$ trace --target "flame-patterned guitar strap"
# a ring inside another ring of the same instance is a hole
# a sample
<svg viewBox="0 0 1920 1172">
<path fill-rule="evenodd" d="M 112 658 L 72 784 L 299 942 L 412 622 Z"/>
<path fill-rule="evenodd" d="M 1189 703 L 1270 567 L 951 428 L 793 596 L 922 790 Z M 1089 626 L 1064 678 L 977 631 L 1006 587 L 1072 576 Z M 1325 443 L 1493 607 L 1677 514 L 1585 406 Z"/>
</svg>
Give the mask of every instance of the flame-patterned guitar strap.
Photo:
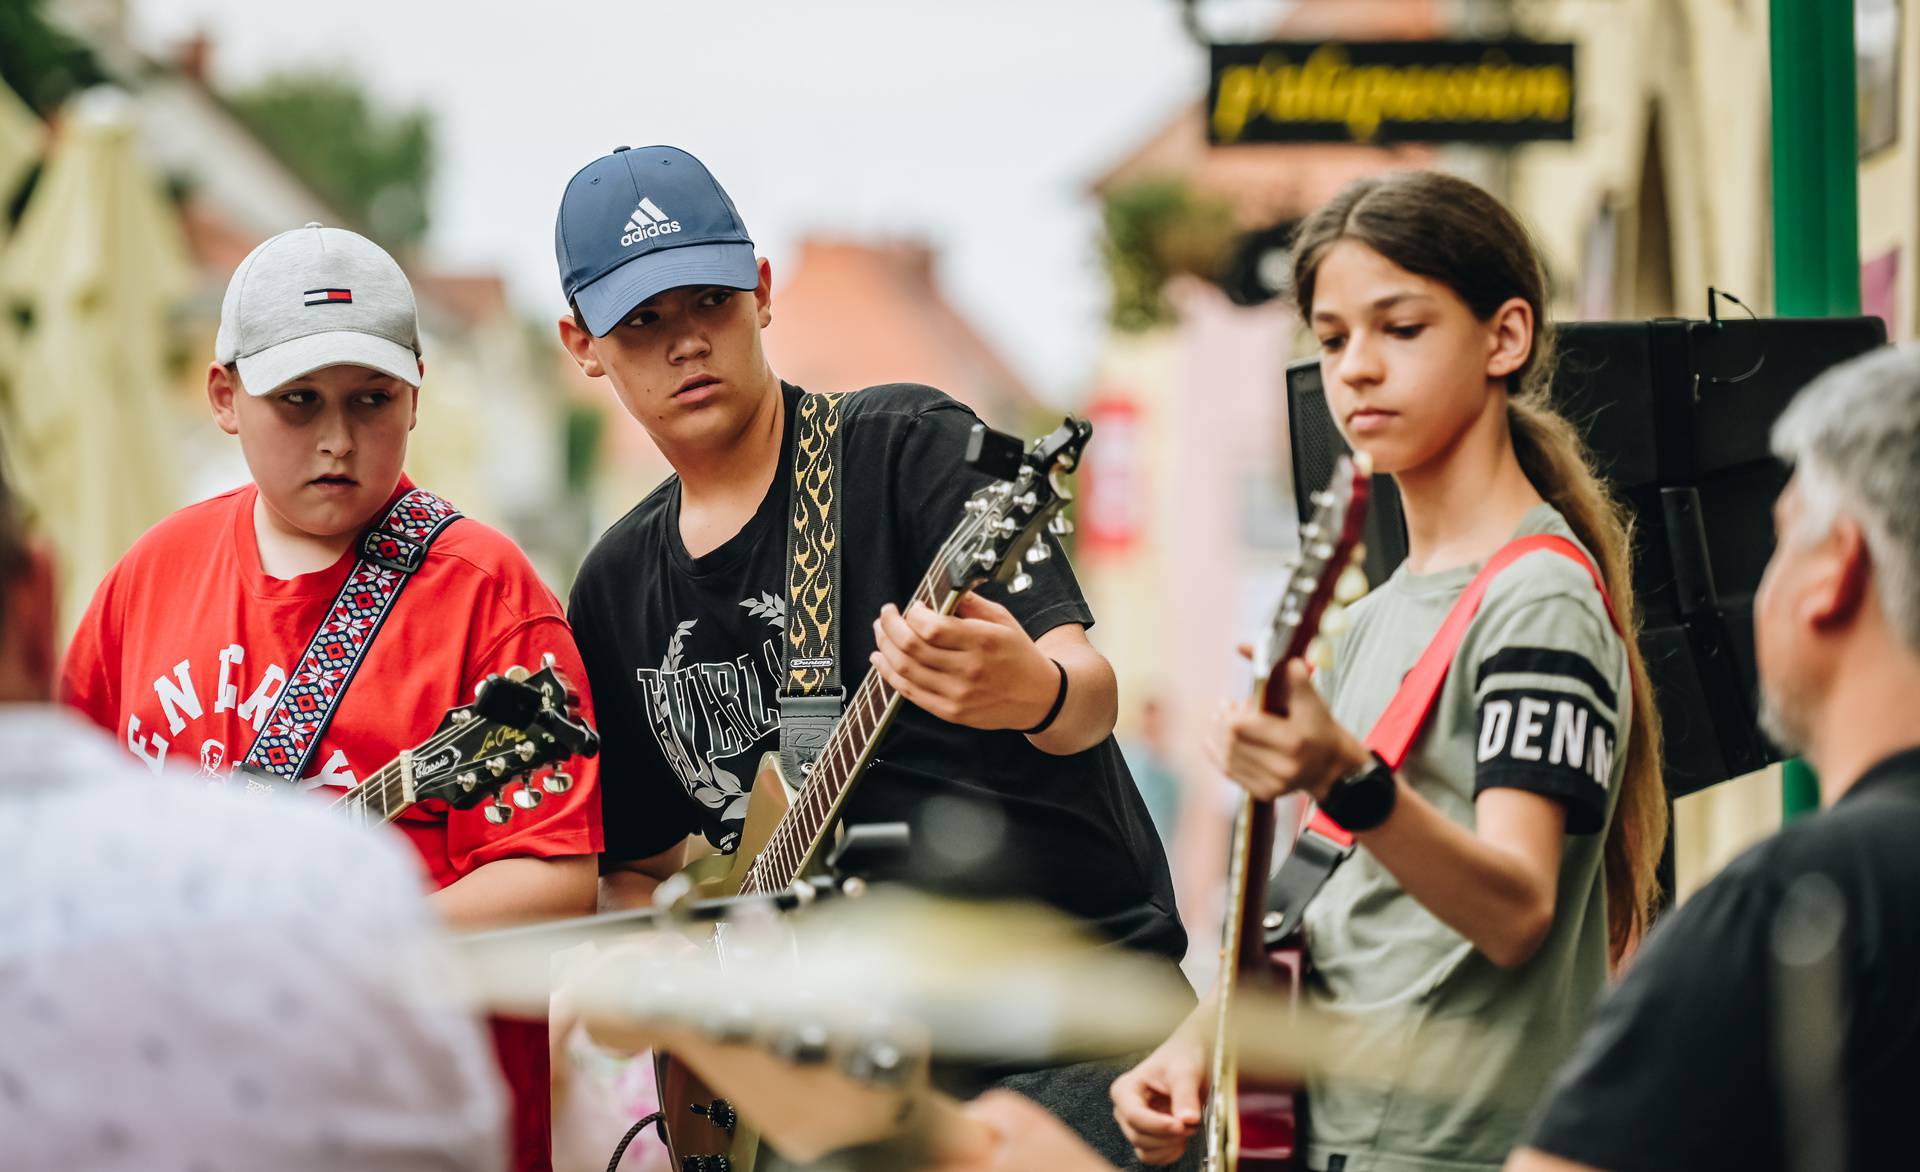
<svg viewBox="0 0 1920 1172">
<path fill-rule="evenodd" d="M 795 420 L 791 503 L 792 515 L 788 537 L 787 610 L 784 634 L 786 667 L 779 694 L 781 759 L 789 784 L 798 787 L 839 720 L 846 702 L 839 661 L 838 619 L 841 551 L 840 470 L 842 393 L 801 394 Z"/>
</svg>

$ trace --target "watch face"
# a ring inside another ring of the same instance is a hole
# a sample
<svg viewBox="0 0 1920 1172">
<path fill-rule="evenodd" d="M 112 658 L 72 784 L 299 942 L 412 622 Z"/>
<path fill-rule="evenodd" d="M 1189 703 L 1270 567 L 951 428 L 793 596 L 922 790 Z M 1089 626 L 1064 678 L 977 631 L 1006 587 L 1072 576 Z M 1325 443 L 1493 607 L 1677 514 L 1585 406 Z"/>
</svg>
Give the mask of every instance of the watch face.
<svg viewBox="0 0 1920 1172">
<path fill-rule="evenodd" d="M 1336 783 L 1322 807 L 1332 819 L 1351 831 L 1372 829 L 1384 822 L 1391 810 L 1398 793 L 1393 771 L 1377 755 L 1369 767 Z"/>
</svg>

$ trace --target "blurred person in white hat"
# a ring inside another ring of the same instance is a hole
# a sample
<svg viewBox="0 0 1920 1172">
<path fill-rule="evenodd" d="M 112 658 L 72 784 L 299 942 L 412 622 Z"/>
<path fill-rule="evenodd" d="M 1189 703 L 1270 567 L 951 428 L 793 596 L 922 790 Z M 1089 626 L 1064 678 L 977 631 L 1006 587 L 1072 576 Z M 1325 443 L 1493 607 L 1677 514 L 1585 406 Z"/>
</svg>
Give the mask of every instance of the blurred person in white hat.
<svg viewBox="0 0 1920 1172">
<path fill-rule="evenodd" d="M 239 265 L 227 290 L 207 390 L 214 421 L 239 441 L 252 477 L 248 484 L 174 513 L 142 537 L 101 583 L 69 647 L 60 694 L 159 773 L 176 766 L 222 781 L 235 768 L 336 797 L 429 736 L 487 675 L 552 658 L 575 688 L 585 690 L 585 675 L 562 607 L 512 541 L 408 480 L 403 467 L 424 371 L 412 287 L 396 262 L 374 243 L 350 231 L 310 224 L 264 241 Z M 425 862 L 434 905 L 446 923 L 464 927 L 593 911 L 601 836 L 596 768 L 591 760 L 574 760 L 572 788 L 508 820 L 504 803 L 455 810 L 432 799 L 389 812 Z M 543 1025 L 496 1023 L 501 1060 L 516 1100 L 515 1168 L 548 1167 L 548 1071 Z"/>
<path fill-rule="evenodd" d="M 54 574 L 47 548 L 27 536 L 11 492 L 0 479 L 0 880 L 9 892 L 0 913 L 0 1166 L 18 1172 L 138 1169 L 497 1169 L 504 1165 L 504 1099 L 480 1023 L 435 983 L 433 927 L 411 853 L 390 838 L 360 833 L 309 802 L 271 803 L 191 786 L 158 786 L 96 729 L 55 704 Z"/>
</svg>

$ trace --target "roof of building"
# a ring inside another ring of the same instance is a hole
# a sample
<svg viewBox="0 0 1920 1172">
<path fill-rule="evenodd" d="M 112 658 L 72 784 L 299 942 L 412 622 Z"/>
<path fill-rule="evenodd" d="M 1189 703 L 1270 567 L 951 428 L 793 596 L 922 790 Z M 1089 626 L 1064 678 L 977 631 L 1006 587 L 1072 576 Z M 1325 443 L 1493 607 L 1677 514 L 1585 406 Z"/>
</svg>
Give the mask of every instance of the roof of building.
<svg viewBox="0 0 1920 1172">
<path fill-rule="evenodd" d="M 991 423 L 1007 427 L 1040 404 L 1016 371 L 951 303 L 939 288 L 934 250 L 925 242 L 904 240 L 874 242 L 813 237 L 802 242 L 791 276 L 775 285 L 773 321 L 763 335 L 772 367 L 785 379 L 812 390 L 849 389 L 892 381 L 915 381 L 935 386 L 970 406 Z"/>
</svg>

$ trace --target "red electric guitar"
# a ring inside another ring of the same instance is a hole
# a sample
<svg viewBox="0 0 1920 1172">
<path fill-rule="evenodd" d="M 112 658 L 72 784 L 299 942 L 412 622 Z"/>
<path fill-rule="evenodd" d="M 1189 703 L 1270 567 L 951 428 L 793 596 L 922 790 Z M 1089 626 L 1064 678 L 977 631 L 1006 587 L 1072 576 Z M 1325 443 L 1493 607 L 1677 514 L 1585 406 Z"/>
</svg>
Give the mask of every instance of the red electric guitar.
<svg viewBox="0 0 1920 1172">
<path fill-rule="evenodd" d="M 1299 1105 L 1297 1088 L 1241 1078 L 1235 1045 L 1234 998 L 1237 987 L 1284 990 L 1297 997 L 1305 956 L 1295 942 L 1269 946 L 1267 893 L 1276 829 L 1274 804 L 1243 794 L 1232 840 L 1207 1106 L 1202 1128 L 1203 1166 L 1209 1172 L 1274 1172 L 1299 1168 Z M 1332 604 L 1352 602 L 1365 593 L 1366 581 L 1356 567 L 1370 484 L 1370 463 L 1363 457 L 1342 457 L 1326 490 L 1315 495 L 1315 513 L 1301 531 L 1301 549 L 1271 623 L 1255 651 L 1256 695 L 1269 713 L 1285 714 L 1285 667 L 1292 659 L 1305 658 Z"/>
</svg>

